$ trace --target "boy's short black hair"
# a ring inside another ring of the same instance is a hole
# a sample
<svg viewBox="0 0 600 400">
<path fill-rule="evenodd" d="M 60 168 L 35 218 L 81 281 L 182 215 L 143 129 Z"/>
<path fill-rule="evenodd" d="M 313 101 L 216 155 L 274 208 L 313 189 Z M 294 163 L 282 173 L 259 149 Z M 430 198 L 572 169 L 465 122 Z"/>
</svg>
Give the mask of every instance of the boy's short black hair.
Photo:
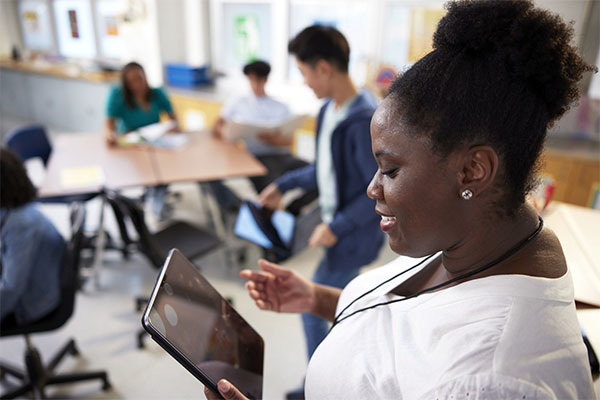
<svg viewBox="0 0 600 400">
<path fill-rule="evenodd" d="M 260 78 L 267 78 L 271 70 L 270 65 L 266 62 L 261 60 L 257 60 L 244 65 L 243 72 L 246 76 L 250 75 L 254 75 Z"/>
<path fill-rule="evenodd" d="M 350 47 L 344 35 L 335 28 L 330 26 L 320 25 L 314 25 L 306 28 L 296 35 L 288 44 L 288 51 L 296 56 L 298 60 L 314 67 L 319 60 L 324 60 L 335 66 L 340 72 L 348 72 L 348 68 L 350 52 Z"/>
<path fill-rule="evenodd" d="M 0 208 L 7 209 L 17 208 L 27 204 L 36 198 L 36 190 L 29 178 L 21 159 L 14 153 L 7 148 L 1 147 L 0 152 Z"/>
</svg>

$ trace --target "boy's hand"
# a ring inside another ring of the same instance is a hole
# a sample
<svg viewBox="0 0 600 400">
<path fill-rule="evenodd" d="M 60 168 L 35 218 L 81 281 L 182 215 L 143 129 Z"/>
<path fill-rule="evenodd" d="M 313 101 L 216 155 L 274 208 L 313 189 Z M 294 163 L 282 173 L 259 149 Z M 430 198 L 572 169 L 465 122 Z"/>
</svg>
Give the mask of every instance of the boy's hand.
<svg viewBox="0 0 600 400">
<path fill-rule="evenodd" d="M 309 247 L 316 247 L 321 245 L 326 247 L 330 247 L 334 246 L 337 242 L 338 238 L 332 231 L 328 223 L 321 223 L 316 226 L 309 240 Z"/>
</svg>

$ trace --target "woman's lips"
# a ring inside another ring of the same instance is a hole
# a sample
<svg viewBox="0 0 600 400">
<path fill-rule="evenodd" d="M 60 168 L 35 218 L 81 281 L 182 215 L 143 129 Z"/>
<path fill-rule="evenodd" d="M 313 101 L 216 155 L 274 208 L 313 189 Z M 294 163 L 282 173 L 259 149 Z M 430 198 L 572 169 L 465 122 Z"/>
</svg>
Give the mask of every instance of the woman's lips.
<svg viewBox="0 0 600 400">
<path fill-rule="evenodd" d="M 380 227 L 383 232 L 387 232 L 393 228 L 393 227 L 396 223 L 396 217 L 392 216 L 389 216 L 381 215 Z"/>
</svg>

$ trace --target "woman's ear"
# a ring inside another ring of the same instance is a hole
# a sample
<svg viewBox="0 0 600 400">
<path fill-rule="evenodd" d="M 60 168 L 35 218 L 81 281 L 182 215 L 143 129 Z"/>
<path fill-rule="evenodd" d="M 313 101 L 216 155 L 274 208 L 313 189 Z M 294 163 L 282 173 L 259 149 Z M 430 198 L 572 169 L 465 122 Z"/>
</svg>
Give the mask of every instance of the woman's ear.
<svg viewBox="0 0 600 400">
<path fill-rule="evenodd" d="M 490 145 L 477 145 L 469 148 L 463 155 L 461 169 L 458 175 L 459 185 L 460 191 L 459 195 L 462 195 L 463 191 L 467 190 L 471 191 L 472 196 L 477 196 L 486 190 L 493 182 L 496 176 L 498 170 L 499 158 L 495 150 Z"/>
</svg>

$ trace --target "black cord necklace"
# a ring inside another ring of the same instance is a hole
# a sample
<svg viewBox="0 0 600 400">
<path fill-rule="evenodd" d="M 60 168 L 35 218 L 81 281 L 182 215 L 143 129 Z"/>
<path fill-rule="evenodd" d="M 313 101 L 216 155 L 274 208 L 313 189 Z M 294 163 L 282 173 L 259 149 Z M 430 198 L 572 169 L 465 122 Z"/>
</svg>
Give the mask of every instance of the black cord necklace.
<svg viewBox="0 0 600 400">
<path fill-rule="evenodd" d="M 376 304 L 356 310 L 349 314 L 342 317 L 343 313 L 355 303 L 362 298 L 371 293 L 385 284 L 410 271 L 416 268 L 432 258 L 435 254 L 432 254 L 415 265 L 397 274 L 374 287 L 361 295 L 348 304 L 335 318 L 331 327 L 330 331 L 339 323 L 348 318 L 359 313 L 375 308 L 407 300 L 418 296 L 425 293 L 431 292 L 461 280 L 478 274 L 496 265 L 505 260 L 520 250 L 535 238 L 541 231 L 543 227 L 543 219 L 538 216 L 539 222 L 538 226 L 534 232 L 525 239 L 491 262 L 471 271 L 431 287 L 423 289 L 411 295 L 402 298 Z"/>
</svg>

